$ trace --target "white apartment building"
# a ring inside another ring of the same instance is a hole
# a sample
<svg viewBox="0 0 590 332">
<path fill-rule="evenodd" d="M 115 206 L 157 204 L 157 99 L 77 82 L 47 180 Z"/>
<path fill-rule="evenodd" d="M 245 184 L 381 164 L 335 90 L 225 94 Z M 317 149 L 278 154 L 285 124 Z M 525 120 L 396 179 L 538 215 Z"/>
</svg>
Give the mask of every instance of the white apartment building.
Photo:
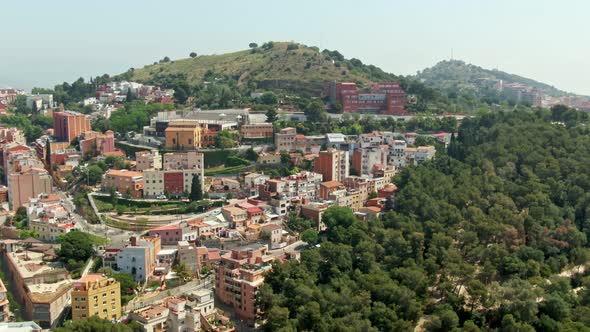
<svg viewBox="0 0 590 332">
<path fill-rule="evenodd" d="M 116 262 L 118 271 L 132 275 L 135 281 L 139 283 L 143 283 L 147 281 L 148 277 L 151 273 L 150 251 L 148 247 L 129 246 L 121 249 L 116 256 Z"/>
<path fill-rule="evenodd" d="M 421 146 L 416 149 L 415 156 L 416 163 L 421 163 L 425 161 L 433 159 L 436 153 L 436 150 L 434 146 Z"/>
<path fill-rule="evenodd" d="M 366 175 L 370 174 L 372 170 L 375 165 L 381 165 L 388 166 L 389 145 L 380 145 L 376 147 L 371 147 L 358 149 L 354 152 L 353 157 L 353 168 L 361 175 Z"/>
<path fill-rule="evenodd" d="M 181 195 L 186 192 L 190 193 L 192 184 L 192 179 L 195 175 L 201 178 L 201 190 L 204 190 L 204 170 L 202 169 L 161 170 L 157 169 L 148 169 L 143 172 L 144 178 L 144 197 L 149 198 L 155 197 L 166 194 Z"/>
<path fill-rule="evenodd" d="M 395 140 L 391 146 L 390 144 L 389 157 L 388 159 L 389 163 L 387 164 L 397 167 L 402 168 L 406 166 L 408 162 L 407 163 L 406 152 L 407 144 L 405 140 Z"/>
</svg>

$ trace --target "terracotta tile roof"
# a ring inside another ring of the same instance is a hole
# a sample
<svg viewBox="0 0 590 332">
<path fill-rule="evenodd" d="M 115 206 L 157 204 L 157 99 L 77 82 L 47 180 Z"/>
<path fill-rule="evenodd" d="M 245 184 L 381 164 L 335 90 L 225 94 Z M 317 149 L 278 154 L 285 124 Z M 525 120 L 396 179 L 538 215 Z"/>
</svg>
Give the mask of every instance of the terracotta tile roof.
<svg viewBox="0 0 590 332">
<path fill-rule="evenodd" d="M 85 282 L 83 283 L 90 282 L 96 282 L 106 278 L 106 277 L 101 274 L 88 274 L 79 279 L 79 282 Z"/>
<path fill-rule="evenodd" d="M 150 229 L 150 233 L 152 231 L 156 231 L 173 230 L 180 230 L 180 227 L 177 225 L 165 225 L 156 228 Z"/>
<path fill-rule="evenodd" d="M 341 182 L 337 181 L 325 181 L 327 182 L 323 182 L 319 185 L 330 188 L 338 187 L 344 185 Z"/>
<path fill-rule="evenodd" d="M 60 199 L 59 195 L 55 194 L 48 194 L 48 195 L 41 198 L 40 201 L 41 202 L 48 202 L 59 201 Z"/>
<path fill-rule="evenodd" d="M 213 261 L 219 260 L 221 259 L 220 252 L 217 250 L 209 250 L 208 253 L 208 260 Z"/>
<path fill-rule="evenodd" d="M 247 213 L 252 214 L 257 213 L 261 213 L 263 212 L 262 209 L 261 209 L 257 207 L 255 207 L 247 209 Z"/>
<path fill-rule="evenodd" d="M 134 171 L 124 170 L 119 170 L 109 169 L 106 174 L 109 175 L 123 177 L 143 177 L 143 173 Z"/>
<path fill-rule="evenodd" d="M 282 228 L 282 227 L 278 225 L 274 224 L 268 224 L 270 225 L 266 225 L 262 226 L 262 229 L 266 231 L 270 231 L 283 229 Z"/>
</svg>

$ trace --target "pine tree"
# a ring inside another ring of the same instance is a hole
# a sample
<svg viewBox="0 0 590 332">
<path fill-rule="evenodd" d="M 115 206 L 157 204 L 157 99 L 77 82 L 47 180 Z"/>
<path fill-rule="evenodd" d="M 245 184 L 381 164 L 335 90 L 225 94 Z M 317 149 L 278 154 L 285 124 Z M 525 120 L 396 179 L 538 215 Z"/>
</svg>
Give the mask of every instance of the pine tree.
<svg viewBox="0 0 590 332">
<path fill-rule="evenodd" d="M 50 170 L 51 168 L 51 147 L 49 138 L 47 139 L 46 140 L 46 157 L 45 155 L 46 161 L 46 165 Z"/>
<path fill-rule="evenodd" d="M 134 100 L 135 98 L 134 93 L 133 95 L 132 91 L 130 87 L 127 92 L 126 101 L 129 101 L 127 102 Z"/>
<path fill-rule="evenodd" d="M 273 123 L 277 121 L 278 120 L 276 111 L 274 108 L 270 108 L 266 113 L 266 122 L 269 123 Z"/>
<path fill-rule="evenodd" d="M 193 175 L 191 185 L 191 191 L 189 197 L 190 201 L 198 201 L 203 199 L 203 193 L 201 185 L 200 177 L 196 175 Z"/>
</svg>

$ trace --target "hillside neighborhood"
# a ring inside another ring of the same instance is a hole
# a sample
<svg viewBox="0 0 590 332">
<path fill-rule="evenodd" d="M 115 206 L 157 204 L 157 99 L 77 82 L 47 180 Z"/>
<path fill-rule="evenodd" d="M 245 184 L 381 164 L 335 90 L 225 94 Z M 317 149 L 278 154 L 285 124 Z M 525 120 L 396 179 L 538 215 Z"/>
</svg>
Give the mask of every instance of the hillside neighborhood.
<svg viewBox="0 0 590 332">
<path fill-rule="evenodd" d="M 119 81 L 96 86 L 95 97 L 84 98 L 79 104 L 88 112 L 71 111 L 56 103 L 51 94 L 29 94 L 16 90 L 2 90 L 1 99 L 12 105 L 20 95 L 32 112 L 52 118 L 53 124 L 40 137 L 28 142 L 25 133 L 17 127 L 0 127 L 2 159 L 4 175 L 1 248 L 6 280 L 12 287 L 9 304 L 3 305 L 5 322 L 18 316 L 46 328 L 55 328 L 68 316 L 75 321 L 95 316 L 114 321 L 135 321 L 146 331 L 180 331 L 191 330 L 232 331 L 238 322 L 252 327 L 258 324 L 259 310 L 255 298 L 266 272 L 275 264 L 300 258 L 301 252 L 314 245 L 319 232 L 326 229 L 321 215 L 332 206 L 350 208 L 360 221 L 377 218 L 391 207 L 397 188 L 391 181 L 401 169 L 434 159 L 437 152 L 435 145 L 419 145 L 417 141 L 432 142 L 444 149 L 451 141 L 452 133 L 441 131 L 429 133 L 378 131 L 357 134 L 327 133 L 320 135 L 303 135 L 292 127 L 278 128 L 263 115 L 248 108 L 211 110 L 191 109 L 162 110 L 155 113 L 141 132 L 94 131 L 92 123 L 99 117 L 107 119 L 130 99 L 149 104 L 170 104 L 175 91 L 128 81 Z M 331 100 L 342 104 L 344 112 L 359 112 L 378 107 L 384 114 L 405 115 L 406 96 L 397 82 L 375 84 L 372 92 L 359 94 L 352 83 L 325 84 Z M 86 233 L 96 240 L 84 261 L 72 262 L 63 246 L 74 244 L 78 233 Z M 302 218 L 310 221 L 312 228 L 302 228 L 296 224 Z M 220 152 L 225 160 L 210 161 Z M 306 116 L 284 113 L 283 118 Z"/>
<path fill-rule="evenodd" d="M 429 331 L 589 331 L 590 318 L 590 194 L 590 97 L 565 92 L 534 80 L 449 59 L 413 75 L 395 75 L 335 51 L 293 42 L 250 42 L 245 50 L 221 54 L 198 54 L 192 50 L 185 59 L 162 58 L 145 66 L 40 88 L 0 88 L 0 331 L 59 331 L 187 332 L 192 331 Z"/>
</svg>

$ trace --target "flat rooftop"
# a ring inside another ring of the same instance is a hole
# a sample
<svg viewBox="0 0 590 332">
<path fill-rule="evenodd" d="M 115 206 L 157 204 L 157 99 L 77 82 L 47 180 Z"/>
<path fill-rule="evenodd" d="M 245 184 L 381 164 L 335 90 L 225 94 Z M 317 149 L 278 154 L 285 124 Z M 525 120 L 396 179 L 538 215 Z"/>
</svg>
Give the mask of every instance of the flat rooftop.
<svg viewBox="0 0 590 332">
<path fill-rule="evenodd" d="M 39 303 L 43 303 L 50 302 L 57 297 L 61 296 L 62 292 L 68 289 L 72 286 L 72 281 L 68 279 L 66 280 L 62 280 L 58 282 L 54 283 L 49 283 L 30 285 L 27 286 L 30 292 L 29 296 L 33 302 Z"/>
<path fill-rule="evenodd" d="M 44 262 L 42 259 L 44 253 L 34 252 L 29 250 L 27 253 L 23 252 L 12 252 L 7 254 L 7 256 L 16 268 L 23 279 L 34 277 L 36 275 L 57 271 L 57 272 L 64 271 L 63 265 L 57 262 Z"/>
</svg>

